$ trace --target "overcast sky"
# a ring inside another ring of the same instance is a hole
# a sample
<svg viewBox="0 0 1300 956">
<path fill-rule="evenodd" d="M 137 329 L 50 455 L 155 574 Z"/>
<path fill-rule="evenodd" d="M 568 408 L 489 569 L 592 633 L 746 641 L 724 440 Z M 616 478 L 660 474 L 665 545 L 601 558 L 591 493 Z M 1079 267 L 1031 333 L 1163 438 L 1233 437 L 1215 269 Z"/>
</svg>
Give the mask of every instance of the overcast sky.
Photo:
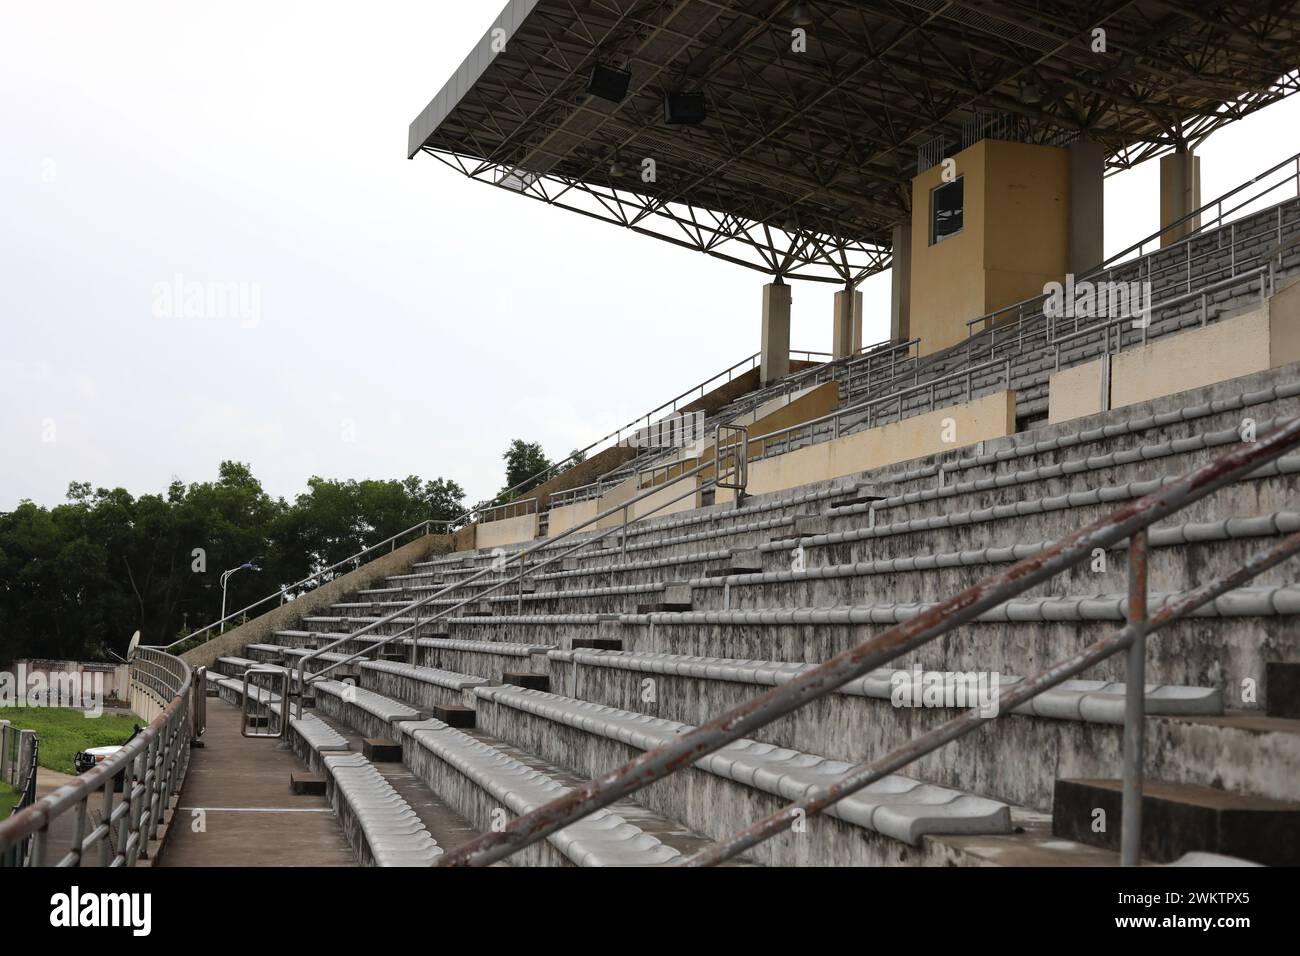
<svg viewBox="0 0 1300 956">
<path fill-rule="evenodd" d="M 502 452 L 513 437 L 541 441 L 551 456 L 562 456 L 758 349 L 762 275 L 464 179 L 428 156 L 405 159 L 407 127 L 491 24 L 501 0 L 466 3 L 53 2 L 5 4 L 0 37 L 0 511 L 25 498 L 56 505 L 74 479 L 142 493 L 163 491 L 171 480 L 212 480 L 222 458 L 246 461 L 272 494 L 293 496 L 312 474 L 338 478 L 451 477 L 476 499 L 495 492 L 503 480 Z M 1209 199 L 1300 149 L 1300 105 L 1295 98 L 1213 136 L 1203 149 L 1203 197 Z M 1157 163 L 1107 180 L 1107 252 L 1115 251 L 1158 226 Z M 795 283 L 792 347 L 829 349 L 833 287 Z M 228 284 L 242 294 L 221 317 L 192 316 L 169 289 L 195 283 Z M 888 275 L 867 281 L 865 342 L 888 337 Z"/>
</svg>

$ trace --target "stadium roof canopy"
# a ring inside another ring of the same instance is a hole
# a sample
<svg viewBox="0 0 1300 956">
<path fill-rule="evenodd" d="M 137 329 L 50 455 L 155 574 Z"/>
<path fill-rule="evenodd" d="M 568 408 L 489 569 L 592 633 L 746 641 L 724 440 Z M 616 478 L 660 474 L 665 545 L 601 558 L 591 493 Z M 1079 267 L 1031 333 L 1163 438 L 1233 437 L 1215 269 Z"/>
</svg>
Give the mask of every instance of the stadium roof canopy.
<svg viewBox="0 0 1300 956">
<path fill-rule="evenodd" d="M 922 168 L 984 136 L 1061 146 L 1081 137 L 1105 144 L 1111 169 L 1122 169 L 1169 150 L 1193 147 L 1213 131 L 1300 88 L 1300 3 L 1263 0 L 1097 0 L 1093 2 L 942 0 L 512 0 L 447 84 L 409 127 L 408 157 L 426 151 L 472 177 L 772 274 L 837 282 L 854 281 L 888 266 L 892 225 L 909 219 L 909 180 Z M 665 118 L 665 94 L 702 91 L 708 116 L 699 125 L 669 125 Z M 631 72 L 630 88 L 620 103 L 587 94 L 588 78 L 597 63 Z M 796 26 L 806 30 L 806 51 L 794 51 Z M 646 158 L 654 160 L 655 181 L 642 181 Z"/>
</svg>

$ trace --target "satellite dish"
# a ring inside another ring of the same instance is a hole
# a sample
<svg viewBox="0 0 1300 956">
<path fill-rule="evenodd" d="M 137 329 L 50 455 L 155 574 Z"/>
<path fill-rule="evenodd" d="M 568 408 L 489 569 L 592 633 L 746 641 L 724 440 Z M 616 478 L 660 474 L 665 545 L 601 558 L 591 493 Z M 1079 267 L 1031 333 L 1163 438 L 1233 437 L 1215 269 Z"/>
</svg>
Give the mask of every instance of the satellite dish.
<svg viewBox="0 0 1300 956">
<path fill-rule="evenodd" d="M 133 635 L 129 643 L 127 657 L 128 661 L 132 659 L 140 641 L 140 633 L 138 629 Z"/>
</svg>

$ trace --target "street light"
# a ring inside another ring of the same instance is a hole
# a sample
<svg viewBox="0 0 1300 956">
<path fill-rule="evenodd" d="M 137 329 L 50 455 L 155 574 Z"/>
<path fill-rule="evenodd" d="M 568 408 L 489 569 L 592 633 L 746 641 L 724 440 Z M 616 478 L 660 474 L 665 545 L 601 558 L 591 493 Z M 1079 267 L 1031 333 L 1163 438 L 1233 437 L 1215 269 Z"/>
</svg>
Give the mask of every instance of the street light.
<svg viewBox="0 0 1300 956">
<path fill-rule="evenodd" d="M 222 599 L 221 616 L 219 633 L 224 633 L 224 627 L 226 615 L 226 592 L 228 579 L 235 573 L 241 570 L 259 570 L 250 562 L 245 562 L 239 566 L 225 571 L 221 575 L 220 580 L 223 594 Z"/>
</svg>

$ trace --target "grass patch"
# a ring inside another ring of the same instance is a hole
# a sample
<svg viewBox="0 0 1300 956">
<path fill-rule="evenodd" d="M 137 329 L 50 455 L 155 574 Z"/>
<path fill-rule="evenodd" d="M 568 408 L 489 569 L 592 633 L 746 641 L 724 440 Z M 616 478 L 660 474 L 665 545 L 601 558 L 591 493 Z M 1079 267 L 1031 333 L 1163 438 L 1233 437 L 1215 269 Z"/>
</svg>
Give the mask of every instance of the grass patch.
<svg viewBox="0 0 1300 956">
<path fill-rule="evenodd" d="M 0 781 L 0 822 L 8 817 L 13 806 L 17 804 L 19 800 L 19 793 L 13 788 L 6 783 Z"/>
<path fill-rule="evenodd" d="M 96 718 L 87 718 L 81 710 L 58 708 L 0 707 L 0 719 L 10 720 L 12 728 L 35 730 L 39 739 L 39 766 L 69 774 L 76 773 L 73 761 L 76 753 L 90 747 L 123 744 L 131 734 L 135 724 L 144 724 L 143 720 L 131 714 L 102 714 Z"/>
</svg>

